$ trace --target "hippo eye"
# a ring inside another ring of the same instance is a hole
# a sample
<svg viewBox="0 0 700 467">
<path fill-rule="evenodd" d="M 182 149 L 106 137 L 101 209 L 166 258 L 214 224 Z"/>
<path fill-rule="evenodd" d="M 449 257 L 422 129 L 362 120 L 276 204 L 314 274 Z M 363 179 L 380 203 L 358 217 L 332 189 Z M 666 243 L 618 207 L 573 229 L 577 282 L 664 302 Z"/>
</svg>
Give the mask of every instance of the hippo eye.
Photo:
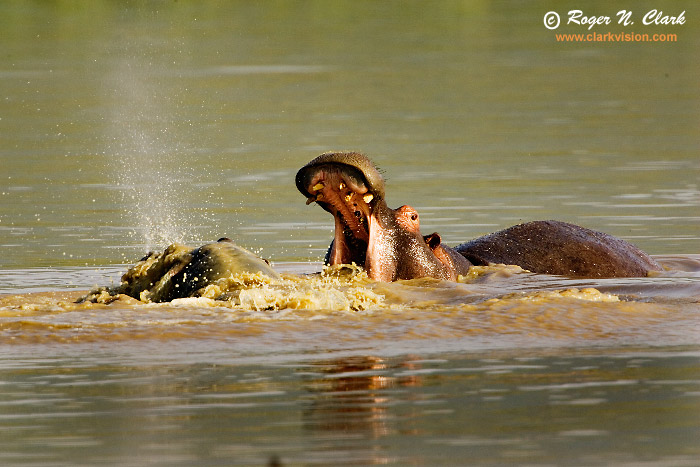
<svg viewBox="0 0 700 467">
<path fill-rule="evenodd" d="M 418 214 L 415 213 L 411 215 L 411 220 L 416 221 L 418 218 Z"/>
</svg>

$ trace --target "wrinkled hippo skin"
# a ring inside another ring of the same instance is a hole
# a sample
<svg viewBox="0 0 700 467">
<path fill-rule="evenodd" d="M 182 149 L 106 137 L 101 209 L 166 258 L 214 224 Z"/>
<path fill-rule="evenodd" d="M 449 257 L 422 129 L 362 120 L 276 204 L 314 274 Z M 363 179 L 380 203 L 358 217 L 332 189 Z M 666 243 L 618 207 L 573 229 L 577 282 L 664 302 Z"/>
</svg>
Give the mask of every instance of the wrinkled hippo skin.
<svg viewBox="0 0 700 467">
<path fill-rule="evenodd" d="M 113 288 L 101 288 L 80 299 L 82 301 L 109 303 L 121 295 L 125 295 L 146 302 L 166 302 L 176 299 L 196 296 L 209 285 L 221 279 L 239 273 L 261 273 L 273 278 L 280 277 L 267 262 L 245 249 L 236 245 L 229 238 L 223 238 L 216 242 L 207 244 L 197 248 L 176 244 L 169 245 L 163 252 L 151 252 L 130 268 L 122 277 L 120 284 Z"/>
<path fill-rule="evenodd" d="M 392 210 L 385 202 L 385 190 L 383 178 L 372 162 L 364 155 L 354 152 L 324 153 L 311 161 L 299 170 L 295 179 L 298 190 L 307 198 L 307 204 L 316 203 L 332 214 L 335 220 L 335 234 L 326 258 L 326 264 L 345 264 L 353 262 L 365 268 L 370 278 L 383 281 L 429 277 L 454 281 L 460 274 L 465 274 L 471 265 L 506 264 L 515 265 L 536 273 L 592 278 L 609 277 L 638 277 L 662 269 L 651 257 L 626 241 L 603 233 L 558 221 L 536 221 L 515 226 L 451 248 L 442 244 L 439 234 L 421 235 L 417 210 L 407 205 Z"/>
<path fill-rule="evenodd" d="M 548 220 L 531 222 L 514 226 L 498 232 L 478 238 L 455 247 L 455 251 L 460 253 L 474 265 L 484 265 L 497 263 L 518 265 L 524 269 L 537 273 L 590 278 L 621 277 L 642 277 L 647 275 L 649 271 L 661 270 L 660 266 L 648 255 L 630 243 L 610 235 L 559 221 Z"/>
<path fill-rule="evenodd" d="M 271 277 L 279 277 L 266 261 L 258 257 L 251 252 L 236 245 L 231 239 L 223 238 L 214 243 L 207 244 L 193 250 L 187 255 L 185 260 L 173 270 L 168 272 L 167 288 L 164 288 L 158 301 L 170 301 L 176 298 L 195 296 L 197 291 L 222 278 L 228 277 L 233 274 L 245 272 L 252 273 L 260 272 Z"/>
</svg>

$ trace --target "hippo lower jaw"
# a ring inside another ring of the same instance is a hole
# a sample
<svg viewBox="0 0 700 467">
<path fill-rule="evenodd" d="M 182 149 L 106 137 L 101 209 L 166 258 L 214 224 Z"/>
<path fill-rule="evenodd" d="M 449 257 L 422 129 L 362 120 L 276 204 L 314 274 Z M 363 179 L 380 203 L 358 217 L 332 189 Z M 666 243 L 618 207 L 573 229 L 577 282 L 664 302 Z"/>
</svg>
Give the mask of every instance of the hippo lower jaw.
<svg viewBox="0 0 700 467">
<path fill-rule="evenodd" d="M 335 220 L 335 233 L 333 243 L 327 258 L 328 264 L 349 264 L 353 262 L 361 266 L 365 266 L 368 248 L 370 241 L 370 226 L 373 215 L 374 207 L 378 201 L 361 178 L 354 177 L 352 173 L 343 168 L 328 166 L 323 166 L 318 168 L 308 180 L 307 190 L 310 195 L 306 203 L 315 202 L 332 214 Z"/>
<path fill-rule="evenodd" d="M 348 264 L 353 263 L 365 267 L 367 260 L 367 254 L 370 243 L 370 220 L 375 214 L 377 206 L 384 205 L 384 183 L 383 178 L 371 161 L 360 153 L 337 153 L 329 152 L 321 155 L 311 161 L 299 170 L 296 176 L 296 185 L 300 192 L 307 197 L 307 204 L 314 202 L 333 215 L 335 222 L 335 231 L 334 238 L 325 260 L 326 264 Z"/>
</svg>

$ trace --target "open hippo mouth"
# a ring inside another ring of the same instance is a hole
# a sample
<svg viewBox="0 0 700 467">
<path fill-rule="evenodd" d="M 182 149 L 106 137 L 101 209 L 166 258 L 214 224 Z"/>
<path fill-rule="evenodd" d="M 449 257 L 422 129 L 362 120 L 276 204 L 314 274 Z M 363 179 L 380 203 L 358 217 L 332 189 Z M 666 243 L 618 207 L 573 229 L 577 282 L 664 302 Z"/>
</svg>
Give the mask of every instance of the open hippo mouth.
<svg viewBox="0 0 700 467">
<path fill-rule="evenodd" d="M 313 160 L 299 170 L 296 177 L 296 184 L 300 192 L 307 197 L 307 204 L 315 202 L 333 215 L 335 222 L 334 238 L 324 262 L 330 265 L 354 263 L 365 268 L 369 277 L 375 280 L 388 281 L 425 277 L 454 280 L 458 272 L 455 264 L 462 266 L 459 272 L 468 268 L 468 261 L 458 253 L 453 254 L 441 246 L 438 233 L 423 237 L 420 232 L 418 213 L 411 206 L 402 206 L 396 209 L 389 208 L 385 202 L 384 180 L 372 162 L 365 155 L 353 153 L 326 153 Z"/>
<path fill-rule="evenodd" d="M 522 224 L 472 240 L 453 248 L 443 245 L 439 234 L 421 235 L 418 211 L 407 205 L 394 209 L 389 208 L 385 200 L 384 180 L 370 160 L 361 153 L 325 153 L 303 166 L 296 175 L 296 185 L 309 204 L 315 202 L 332 214 L 335 220 L 335 236 L 324 262 L 330 265 L 354 263 L 364 268 L 372 280 L 389 281 L 427 277 L 445 280 L 455 280 L 460 275 L 466 274 L 472 265 L 501 264 L 514 264 L 536 273 L 564 275 L 575 277 L 642 277 L 649 271 L 658 271 L 662 269 L 654 260 L 637 248 L 623 240 L 578 226 L 556 221 L 536 221 Z"/>
<path fill-rule="evenodd" d="M 370 228 L 377 204 L 384 198 L 384 182 L 376 168 L 365 156 L 355 153 L 327 153 L 318 157 L 299 170 L 296 177 L 296 186 L 307 198 L 307 204 L 315 202 L 332 214 L 335 220 L 335 233 L 333 242 L 326 258 L 327 264 L 349 264 L 353 262 L 358 265 L 365 266 L 370 239 Z"/>
</svg>

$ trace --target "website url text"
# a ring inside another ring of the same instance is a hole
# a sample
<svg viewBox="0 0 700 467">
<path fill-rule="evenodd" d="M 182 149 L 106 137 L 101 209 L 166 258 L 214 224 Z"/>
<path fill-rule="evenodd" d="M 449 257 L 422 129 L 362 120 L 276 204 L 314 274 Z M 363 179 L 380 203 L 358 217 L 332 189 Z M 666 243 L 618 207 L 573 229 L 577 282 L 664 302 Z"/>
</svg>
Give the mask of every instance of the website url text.
<svg viewBox="0 0 700 467">
<path fill-rule="evenodd" d="M 576 34 L 555 34 L 557 42 L 677 42 L 677 34 L 654 34 L 614 33 L 609 33 L 604 34 L 600 33 Z"/>
</svg>

